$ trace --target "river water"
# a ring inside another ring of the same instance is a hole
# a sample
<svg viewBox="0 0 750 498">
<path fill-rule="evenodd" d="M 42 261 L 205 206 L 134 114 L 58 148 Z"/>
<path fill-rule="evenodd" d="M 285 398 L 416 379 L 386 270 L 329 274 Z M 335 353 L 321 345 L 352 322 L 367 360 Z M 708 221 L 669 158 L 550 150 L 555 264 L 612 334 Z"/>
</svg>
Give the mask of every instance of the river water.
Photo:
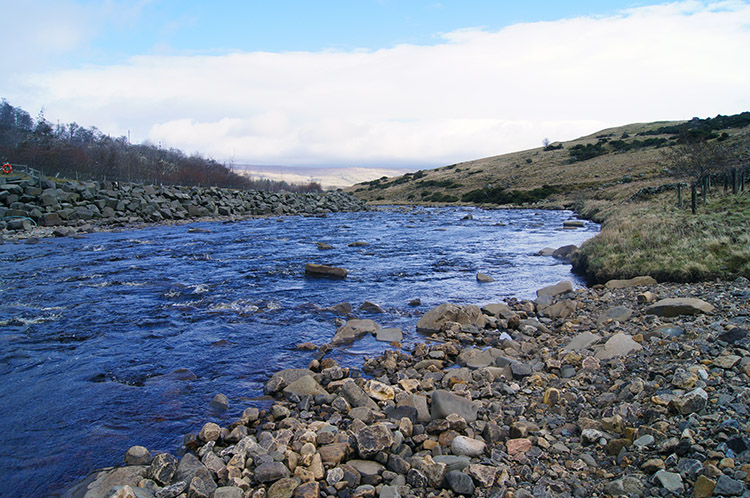
<svg viewBox="0 0 750 498">
<path fill-rule="evenodd" d="M 344 301 L 353 304 L 357 316 L 405 330 L 405 345 L 418 341 L 414 327 L 420 314 L 444 302 L 481 305 L 508 297 L 533 298 L 535 289 L 567 279 L 582 286 L 566 264 L 533 254 L 543 248 L 581 243 L 599 230 L 589 222 L 584 229 L 561 230 L 563 221 L 572 217 L 570 212 L 460 208 L 395 208 L 371 212 L 334 214 L 323 217 L 288 217 L 156 227 L 113 233 L 97 233 L 78 238 L 46 239 L 37 244 L 7 243 L 0 245 L 0 469 L 0 496 L 55 496 L 96 468 L 120 464 L 128 447 L 138 444 L 156 451 L 177 451 L 185 434 L 198 431 L 207 420 L 227 426 L 249 405 L 260 406 L 263 383 L 276 369 L 306 366 L 312 354 L 294 350 L 300 342 L 327 343 L 336 331 L 336 315 L 324 309 Z M 332 353 L 342 365 L 357 367 L 365 355 L 374 355 L 389 346 L 367 338 Z M 312 279 L 303 275 L 306 261 L 343 267 L 350 272 L 346 280 Z M 220 412 L 209 405 L 216 393 L 225 393 L 231 402 L 228 410 Z M 384 314 L 359 312 L 356 308 L 367 299 L 382 306 Z M 477 283 L 476 272 L 491 274 L 495 283 Z M 332 245 L 332 250 L 318 250 L 317 241 Z M 350 247 L 357 240 L 370 245 Z M 407 304 L 418 297 L 422 305 Z"/>
</svg>

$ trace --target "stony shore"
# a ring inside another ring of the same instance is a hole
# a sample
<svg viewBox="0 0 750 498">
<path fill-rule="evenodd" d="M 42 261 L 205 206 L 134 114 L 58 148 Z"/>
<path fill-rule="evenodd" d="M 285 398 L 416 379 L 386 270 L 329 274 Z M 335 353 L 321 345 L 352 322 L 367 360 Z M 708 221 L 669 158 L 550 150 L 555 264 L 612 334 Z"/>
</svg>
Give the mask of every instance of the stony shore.
<svg viewBox="0 0 750 498">
<path fill-rule="evenodd" d="M 0 236 L 9 239 L 69 235 L 81 232 L 150 223 L 176 223 L 206 219 L 235 219 L 245 217 L 275 215 L 319 215 L 335 212 L 368 210 L 366 204 L 350 194 L 339 191 L 320 193 L 277 193 L 226 189 L 209 187 L 158 186 L 111 182 L 84 182 L 70 181 L 59 184 L 49 179 L 17 178 L 11 180 L 3 179 L 0 187 Z"/>
<path fill-rule="evenodd" d="M 746 279 L 689 284 L 658 284 L 648 277 L 576 290 L 567 281 L 538 291 L 535 301 L 510 300 L 481 306 L 444 304 L 424 314 L 415 327 L 425 339 L 408 350 L 395 343 L 379 357 L 367 359 L 361 369 L 342 368 L 325 353 L 369 333 L 398 338 L 393 328 L 385 332 L 378 323 L 349 316 L 327 344 L 316 347 L 307 369 L 286 369 L 271 376 L 264 389 L 274 400 L 269 409 L 247 408 L 240 419 L 225 428 L 209 422 L 184 438 L 184 446 L 173 453 L 154 454 L 136 445 L 124 455 L 125 466 L 96 473 L 65 494 L 72 497 L 373 498 L 477 496 L 499 498 L 621 496 L 750 496 L 750 387 L 750 283 Z"/>
</svg>

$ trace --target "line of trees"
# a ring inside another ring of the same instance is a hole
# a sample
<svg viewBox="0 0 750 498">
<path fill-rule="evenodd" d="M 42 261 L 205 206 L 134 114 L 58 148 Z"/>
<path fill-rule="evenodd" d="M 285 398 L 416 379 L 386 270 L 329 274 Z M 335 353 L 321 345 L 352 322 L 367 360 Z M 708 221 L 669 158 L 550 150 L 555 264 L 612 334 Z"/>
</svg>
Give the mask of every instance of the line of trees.
<svg viewBox="0 0 750 498">
<path fill-rule="evenodd" d="M 704 205 L 707 196 L 713 185 L 723 183 L 725 192 L 731 191 L 733 195 L 745 190 L 745 180 L 750 174 L 750 136 L 744 134 L 731 139 L 717 140 L 716 137 L 693 136 L 681 135 L 678 145 L 668 148 L 664 154 L 665 159 L 670 166 L 673 175 L 679 178 L 689 180 L 691 189 L 691 209 L 695 214 L 697 203 L 697 193 L 699 188 Z M 681 191 L 678 189 L 679 202 L 681 206 Z"/>
<path fill-rule="evenodd" d="M 254 180 L 234 172 L 232 167 L 197 154 L 188 156 L 180 150 L 172 148 L 163 148 L 150 143 L 131 144 L 125 136 L 113 138 L 94 127 L 86 128 L 75 123 L 53 125 L 45 118 L 42 110 L 34 120 L 30 114 L 21 108 L 10 105 L 5 98 L 0 103 L 0 161 L 27 165 L 49 176 L 79 179 L 122 181 L 157 184 L 174 184 L 194 186 L 214 186 L 228 188 L 274 191 L 322 191 L 321 185 L 315 181 L 302 186 L 267 180 Z"/>
</svg>

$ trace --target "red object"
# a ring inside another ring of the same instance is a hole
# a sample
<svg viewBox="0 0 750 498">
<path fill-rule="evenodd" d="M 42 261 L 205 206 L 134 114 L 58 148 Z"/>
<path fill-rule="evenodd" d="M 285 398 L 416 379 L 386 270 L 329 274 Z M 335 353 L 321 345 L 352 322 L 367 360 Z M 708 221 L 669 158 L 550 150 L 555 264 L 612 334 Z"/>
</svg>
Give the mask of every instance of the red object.
<svg viewBox="0 0 750 498">
<path fill-rule="evenodd" d="M 6 174 L 7 174 L 11 173 L 13 169 L 11 165 L 12 164 L 6 163 L 2 165 L 2 172 Z"/>
</svg>

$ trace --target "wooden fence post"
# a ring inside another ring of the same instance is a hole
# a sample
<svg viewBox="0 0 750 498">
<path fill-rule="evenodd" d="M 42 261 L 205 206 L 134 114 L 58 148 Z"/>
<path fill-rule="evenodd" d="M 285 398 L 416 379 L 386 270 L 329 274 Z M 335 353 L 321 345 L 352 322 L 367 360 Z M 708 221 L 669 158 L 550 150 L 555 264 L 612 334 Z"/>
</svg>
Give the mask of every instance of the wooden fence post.
<svg viewBox="0 0 750 498">
<path fill-rule="evenodd" d="M 697 204 L 697 188 L 694 182 L 691 186 L 691 208 L 692 214 L 696 214 Z"/>
<path fill-rule="evenodd" d="M 682 207 L 682 184 L 678 182 L 677 186 L 678 204 L 678 208 L 681 209 Z"/>
</svg>

